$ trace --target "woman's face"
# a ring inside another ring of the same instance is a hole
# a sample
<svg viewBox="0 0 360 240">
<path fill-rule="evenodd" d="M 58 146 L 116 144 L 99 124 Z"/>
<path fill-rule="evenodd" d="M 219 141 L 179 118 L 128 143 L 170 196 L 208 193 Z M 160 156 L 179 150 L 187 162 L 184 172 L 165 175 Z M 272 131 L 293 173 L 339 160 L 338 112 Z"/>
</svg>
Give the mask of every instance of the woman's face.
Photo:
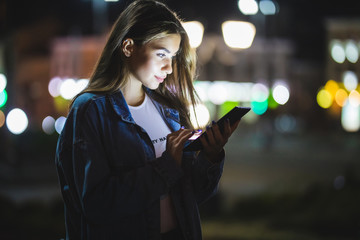
<svg viewBox="0 0 360 240">
<path fill-rule="evenodd" d="M 180 46 L 181 38 L 179 34 L 171 34 L 164 37 L 155 39 L 147 43 L 142 46 L 136 46 L 135 44 L 133 50 L 129 59 L 129 66 L 131 75 L 130 78 L 132 80 L 141 82 L 144 86 L 151 89 L 155 89 L 164 81 L 168 74 L 172 74 L 172 59 L 176 54 Z"/>
</svg>

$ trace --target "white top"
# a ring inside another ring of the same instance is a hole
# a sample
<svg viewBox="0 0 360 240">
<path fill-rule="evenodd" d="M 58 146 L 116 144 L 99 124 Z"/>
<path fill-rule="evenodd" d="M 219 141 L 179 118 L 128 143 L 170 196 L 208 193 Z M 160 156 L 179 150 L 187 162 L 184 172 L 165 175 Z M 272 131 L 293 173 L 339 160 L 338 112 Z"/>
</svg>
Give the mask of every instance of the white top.
<svg viewBox="0 0 360 240">
<path fill-rule="evenodd" d="M 155 150 L 156 157 L 160 157 L 166 149 L 166 136 L 171 132 L 153 103 L 149 97 L 145 93 L 145 98 L 142 104 L 138 106 L 129 106 L 130 111 L 132 116 L 136 123 L 144 129 L 148 134 L 154 146 Z"/>
</svg>

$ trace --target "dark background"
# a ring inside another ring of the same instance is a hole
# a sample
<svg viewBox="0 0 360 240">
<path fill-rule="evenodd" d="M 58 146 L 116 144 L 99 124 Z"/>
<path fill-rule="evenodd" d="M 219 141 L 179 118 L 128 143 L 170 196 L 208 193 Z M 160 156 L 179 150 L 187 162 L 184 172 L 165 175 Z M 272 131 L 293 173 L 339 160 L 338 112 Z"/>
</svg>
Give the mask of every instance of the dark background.
<svg viewBox="0 0 360 240">
<path fill-rule="evenodd" d="M 264 28 L 258 29 L 257 36 L 269 39 L 277 38 L 290 40 L 294 45 L 293 62 L 311 66 L 317 77 L 298 81 L 295 86 L 305 89 L 311 100 L 311 106 L 304 110 L 300 89 L 293 89 L 289 104 L 275 111 L 267 111 L 254 126 L 242 123 L 226 147 L 228 157 L 218 195 L 202 206 L 204 239 L 360 239 L 360 210 L 359 206 L 360 168 L 359 160 L 360 150 L 359 132 L 351 133 L 345 132 L 341 127 L 339 118 L 335 118 L 316 104 L 316 91 L 327 82 L 326 65 L 329 58 L 325 23 L 327 19 L 359 19 L 360 1 L 351 0 L 329 1 L 277 0 L 280 9 L 278 15 L 266 16 Z M 37 128 L 30 128 L 20 135 L 11 135 L 3 125 L 0 130 L 0 239 L 64 239 L 63 207 L 54 164 L 54 158 L 57 134 L 45 135 Z M 91 0 L 73 0 L 52 1 L 0 0 L 0 43 L 4 44 L 5 60 L 4 66 L 8 79 L 9 100 L 3 112 L 16 105 L 16 96 L 23 94 L 12 79 L 16 74 L 18 63 L 25 59 L 50 55 L 51 41 L 57 37 L 72 36 L 89 36 L 105 33 L 129 1 L 107 2 L 101 18 L 94 14 Z M 198 20 L 204 24 L 206 34 L 221 34 L 221 22 L 231 19 L 256 22 L 264 20 L 264 15 L 246 16 L 240 13 L 235 0 L 210 1 L 202 0 L 169 0 L 164 2 L 185 20 Z M 297 117 L 302 125 L 299 131 L 285 134 L 267 130 L 277 115 L 286 113 Z M 34 31 L 35 36 L 15 41 L 22 31 Z"/>
</svg>

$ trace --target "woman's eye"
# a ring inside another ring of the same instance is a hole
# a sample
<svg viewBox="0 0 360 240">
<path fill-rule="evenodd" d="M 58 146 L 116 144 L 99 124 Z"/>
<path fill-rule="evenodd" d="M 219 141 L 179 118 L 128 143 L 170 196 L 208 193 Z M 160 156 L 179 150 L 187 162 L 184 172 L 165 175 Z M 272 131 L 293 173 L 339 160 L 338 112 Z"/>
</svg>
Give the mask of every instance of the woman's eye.
<svg viewBox="0 0 360 240">
<path fill-rule="evenodd" d="M 158 53 L 157 56 L 160 56 L 158 57 L 162 58 L 166 57 L 166 54 L 162 53 Z"/>
</svg>

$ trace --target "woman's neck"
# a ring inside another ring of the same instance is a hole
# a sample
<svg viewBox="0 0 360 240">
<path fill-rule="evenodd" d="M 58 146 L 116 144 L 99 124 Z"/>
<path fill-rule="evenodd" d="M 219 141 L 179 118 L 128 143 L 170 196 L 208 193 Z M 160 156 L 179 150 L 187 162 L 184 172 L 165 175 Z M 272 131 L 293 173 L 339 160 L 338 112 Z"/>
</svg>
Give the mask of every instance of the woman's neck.
<svg viewBox="0 0 360 240">
<path fill-rule="evenodd" d="M 139 106 L 143 102 L 145 97 L 145 93 L 142 87 L 142 83 L 141 82 L 129 79 L 124 87 L 121 89 L 125 99 L 128 105 L 133 106 Z"/>
</svg>

